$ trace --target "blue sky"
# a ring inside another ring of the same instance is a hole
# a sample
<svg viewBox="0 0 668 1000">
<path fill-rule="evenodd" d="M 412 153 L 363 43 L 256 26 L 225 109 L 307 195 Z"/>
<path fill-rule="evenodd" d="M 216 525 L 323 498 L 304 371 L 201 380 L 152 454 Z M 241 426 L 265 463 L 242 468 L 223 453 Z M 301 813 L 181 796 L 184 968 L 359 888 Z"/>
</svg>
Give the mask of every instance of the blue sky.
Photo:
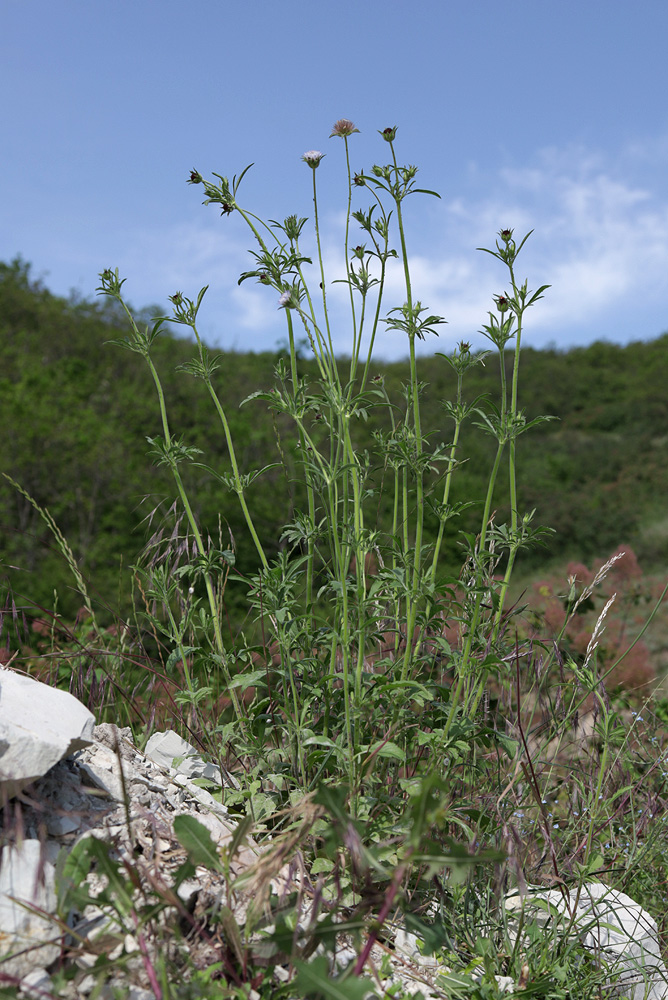
<svg viewBox="0 0 668 1000">
<path fill-rule="evenodd" d="M 483 346 L 477 333 L 496 294 L 507 284 L 500 265 L 475 247 L 492 244 L 498 229 L 535 230 L 520 259 L 518 277 L 553 286 L 527 319 L 525 344 L 567 347 L 603 338 L 619 342 L 650 338 L 668 330 L 668 4 L 663 0 L 641 0 L 633 6 L 618 0 L 520 0 L 338 1 L 334 3 L 201 0 L 4 0 L 0 5 L 0 81 L 3 93 L 0 170 L 0 260 L 22 255 L 53 292 L 93 297 L 100 269 L 118 266 L 133 305 L 162 304 L 177 289 L 190 296 L 209 283 L 200 319 L 205 339 L 222 348 L 269 350 L 286 335 L 274 291 L 236 278 L 251 265 L 249 236 L 239 215 L 224 218 L 201 204 L 201 189 L 185 184 L 190 169 L 232 175 L 254 161 L 241 190 L 241 203 L 265 218 L 312 214 L 310 169 L 299 158 L 309 148 L 327 152 L 317 172 L 328 281 L 342 276 L 346 179 L 343 141 L 328 138 L 334 120 L 349 116 L 362 132 L 350 138 L 352 168 L 367 170 L 390 152 L 376 131 L 396 124 L 398 157 L 420 167 L 419 182 L 440 192 L 442 200 L 414 197 L 405 204 L 415 296 L 450 323 L 423 350 L 447 350 L 463 337 Z M 335 344 L 343 353 L 350 343 L 344 314 L 334 285 Z M 406 355 L 401 335 L 382 333 L 377 353 L 390 359 Z M 387 308 L 404 301 L 399 280 L 391 278 Z"/>
</svg>

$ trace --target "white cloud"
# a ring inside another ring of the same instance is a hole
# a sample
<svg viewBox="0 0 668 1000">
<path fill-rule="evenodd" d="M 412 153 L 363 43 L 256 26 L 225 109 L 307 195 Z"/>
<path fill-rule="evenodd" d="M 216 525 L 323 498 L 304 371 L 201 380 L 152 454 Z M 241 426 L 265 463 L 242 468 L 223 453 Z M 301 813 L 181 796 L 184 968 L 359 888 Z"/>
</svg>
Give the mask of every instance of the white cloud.
<svg viewBox="0 0 668 1000">
<path fill-rule="evenodd" d="M 565 345 L 598 336 L 639 337 L 656 335 L 668 310 L 668 201 L 634 179 L 633 163 L 638 161 L 639 150 L 619 159 L 616 171 L 591 151 L 546 149 L 525 167 L 476 169 L 474 186 L 462 197 L 430 203 L 428 212 L 410 223 L 417 239 L 408 251 L 414 298 L 448 321 L 438 337 L 419 345 L 421 353 L 449 349 L 460 339 L 473 339 L 493 305 L 492 295 L 508 288 L 508 274 L 501 263 L 474 248 L 493 244 L 500 227 L 512 226 L 517 238 L 534 229 L 515 268 L 518 281 L 528 278 L 530 289 L 549 282 L 545 297 L 526 317 L 527 342 L 538 346 L 554 339 Z M 274 292 L 250 280 L 238 287 L 238 274 L 254 265 L 248 249 L 253 243 L 238 226 L 232 229 L 208 219 L 156 232 L 132 234 L 125 255 L 125 273 L 140 272 L 146 298 L 160 301 L 177 288 L 192 297 L 204 283 L 211 286 L 204 311 L 204 333 L 222 345 L 239 349 L 271 349 L 287 332 Z M 343 253 L 345 216 L 334 212 L 322 215 L 321 226 L 327 281 L 345 276 Z M 343 353 L 350 350 L 349 294 L 344 284 L 328 284 L 335 348 Z M 384 314 L 405 300 L 403 267 L 395 261 L 388 268 Z M 403 334 L 386 330 L 383 323 L 378 337 L 377 354 L 389 358 L 406 356 L 407 344 Z M 315 256 L 310 275 L 312 295 L 319 300 L 319 270 L 308 225 L 303 233 L 304 252 Z M 369 242 L 353 221 L 349 243 Z"/>
</svg>

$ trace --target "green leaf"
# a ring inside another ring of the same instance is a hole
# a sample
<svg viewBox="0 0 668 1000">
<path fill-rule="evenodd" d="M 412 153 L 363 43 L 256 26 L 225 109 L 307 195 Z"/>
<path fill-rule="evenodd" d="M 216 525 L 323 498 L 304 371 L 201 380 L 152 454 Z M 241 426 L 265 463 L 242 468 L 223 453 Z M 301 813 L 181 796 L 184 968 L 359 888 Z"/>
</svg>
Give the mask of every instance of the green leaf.
<svg viewBox="0 0 668 1000">
<path fill-rule="evenodd" d="M 335 980 L 331 978 L 328 959 L 324 956 L 320 956 L 309 964 L 295 960 L 294 964 L 297 971 L 297 976 L 291 988 L 299 997 L 318 997 L 327 1000 L 363 1000 L 370 991 L 370 982 L 356 977 L 349 977 L 343 980 Z"/>
<path fill-rule="evenodd" d="M 396 743 L 389 741 L 378 741 L 370 747 L 369 756 L 375 756 L 395 759 L 403 762 L 405 759 L 405 753 Z"/>
<path fill-rule="evenodd" d="M 244 966 L 245 956 L 245 951 L 242 940 L 241 931 L 232 911 L 226 906 L 221 906 L 219 918 L 225 933 L 226 940 L 231 946 L 240 965 Z"/>
<path fill-rule="evenodd" d="M 476 981 L 471 977 L 455 973 L 440 973 L 437 978 L 437 985 L 443 989 L 447 990 L 449 995 L 456 997 L 468 997 L 472 995 L 477 985 Z"/>
<path fill-rule="evenodd" d="M 245 842 L 252 826 L 252 817 L 246 816 L 239 821 L 236 827 L 232 838 L 228 846 L 228 856 L 231 860 Z"/>
<path fill-rule="evenodd" d="M 314 745 L 323 746 L 335 749 L 338 749 L 336 745 L 332 739 L 323 735 L 314 735 L 303 741 L 303 746 L 309 746 Z"/>
<path fill-rule="evenodd" d="M 515 759 L 519 745 L 519 741 L 512 739 L 506 735 L 497 731 L 495 734 L 497 740 L 501 745 L 511 760 Z"/>
<path fill-rule="evenodd" d="M 257 684 L 261 682 L 266 682 L 267 669 L 261 669 L 238 675 L 234 677 L 228 686 L 228 690 L 233 688 L 245 691 L 249 687 Z"/>
<path fill-rule="evenodd" d="M 187 851 L 190 861 L 196 866 L 201 866 L 220 871 L 222 867 L 216 847 L 207 828 L 192 816 L 177 816 L 174 820 L 174 832 L 179 842 Z"/>
<path fill-rule="evenodd" d="M 185 646 L 174 649 L 169 656 L 165 667 L 165 671 L 168 675 L 176 665 L 182 661 L 182 651 L 187 656 L 194 652 L 198 651 L 200 647 L 190 646 Z"/>
<path fill-rule="evenodd" d="M 445 945 L 448 940 L 448 934 L 443 924 L 439 922 L 433 923 L 427 923 L 413 913 L 407 912 L 404 915 L 406 930 L 414 934 L 422 941 L 423 945 L 422 953 L 426 955 L 431 955 L 440 950 Z"/>
<path fill-rule="evenodd" d="M 334 862 L 326 858 L 316 858 L 310 868 L 311 874 L 319 874 L 322 872 L 331 872 L 334 866 Z"/>
</svg>

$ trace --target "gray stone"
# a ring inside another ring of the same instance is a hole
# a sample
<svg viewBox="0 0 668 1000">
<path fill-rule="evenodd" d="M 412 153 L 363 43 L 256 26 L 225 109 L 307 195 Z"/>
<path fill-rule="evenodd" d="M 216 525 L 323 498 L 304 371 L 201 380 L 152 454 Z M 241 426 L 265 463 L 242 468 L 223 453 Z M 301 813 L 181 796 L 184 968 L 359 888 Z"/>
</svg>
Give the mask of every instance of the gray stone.
<svg viewBox="0 0 668 1000">
<path fill-rule="evenodd" d="M 81 748 L 90 744 L 93 736 L 94 717 L 74 696 L 11 670 L 0 669 L 0 788 L 5 796 L 11 797 L 42 776 L 56 763 Z"/>
</svg>

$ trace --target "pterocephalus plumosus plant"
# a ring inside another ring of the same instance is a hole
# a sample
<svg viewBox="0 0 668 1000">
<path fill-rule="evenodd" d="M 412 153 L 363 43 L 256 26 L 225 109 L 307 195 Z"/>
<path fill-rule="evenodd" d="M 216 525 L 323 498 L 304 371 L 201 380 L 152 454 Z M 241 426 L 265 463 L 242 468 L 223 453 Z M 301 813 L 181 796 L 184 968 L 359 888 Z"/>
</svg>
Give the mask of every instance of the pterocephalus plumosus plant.
<svg viewBox="0 0 668 1000">
<path fill-rule="evenodd" d="M 206 288 L 192 298 L 178 291 L 170 297 L 173 310 L 142 331 L 125 303 L 118 271 L 104 270 L 99 291 L 122 304 L 132 333 L 120 344 L 144 357 L 154 379 L 162 421 L 162 437 L 150 441 L 155 457 L 170 468 L 196 556 L 171 576 L 152 572 L 147 591 L 163 605 L 162 629 L 185 673 L 186 693 L 195 704 L 212 691 L 201 679 L 217 672 L 229 694 L 237 736 L 273 747 L 294 779 L 306 790 L 334 767 L 344 769 L 356 804 L 369 771 L 439 769 L 455 732 L 474 724 L 490 673 L 499 672 L 507 620 L 506 597 L 517 553 L 541 535 L 517 506 L 517 440 L 529 427 L 518 402 L 520 348 L 526 313 L 542 296 L 546 284 L 533 291 L 516 277 L 517 260 L 529 234 L 516 241 L 512 229 L 502 228 L 491 253 L 506 270 L 507 290 L 496 296 L 482 331 L 498 353 L 501 384 L 499 407 L 482 400 L 465 401 L 465 373 L 488 355 L 463 342 L 439 360 L 457 373 L 456 399 L 443 401 L 448 423 L 445 440 L 428 440 L 421 429 L 421 395 L 429 389 L 419 378 L 416 342 L 436 335 L 445 320 L 423 305 L 413 281 L 404 218 L 411 196 L 440 197 L 416 184 L 417 167 L 400 165 L 395 150 L 396 127 L 379 132 L 390 161 L 353 175 L 348 145 L 357 128 L 345 118 L 336 123 L 330 137 L 343 139 L 346 167 L 345 271 L 350 306 L 348 358 L 337 358 L 326 268 L 321 235 L 317 177 L 325 154 L 312 149 L 302 156 L 312 182 L 316 263 L 301 248 L 306 219 L 291 215 L 282 222 L 264 222 L 242 202 L 239 189 L 249 167 L 231 181 L 216 173 L 210 181 L 193 169 L 188 182 L 204 189 L 205 202 L 250 228 L 254 266 L 239 281 L 255 280 L 274 296 L 285 317 L 290 352 L 277 364 L 275 385 L 248 398 L 292 422 L 297 434 L 291 462 L 299 468 L 305 502 L 285 526 L 278 554 L 267 549 L 253 520 L 253 490 L 263 470 L 241 471 L 231 432 L 220 362 L 203 344 L 197 323 Z M 272 661 L 242 675 L 223 635 L 220 574 L 229 571 L 232 554 L 207 543 L 184 485 L 182 466 L 195 463 L 216 478 L 239 502 L 257 554 L 257 572 L 247 581 L 250 606 L 262 625 L 263 647 L 274 651 Z M 214 470 L 173 433 L 151 347 L 167 321 L 190 329 L 197 353 L 182 371 L 205 383 L 229 453 L 229 470 Z M 451 501 L 465 424 L 476 423 L 497 442 L 486 495 L 463 504 Z M 384 328 L 405 334 L 409 365 L 401 400 L 391 399 L 382 377 L 373 375 L 373 350 Z M 473 502 L 481 512 L 478 531 L 464 538 L 467 549 L 460 579 L 439 575 L 439 558 L 446 535 L 459 533 L 458 515 Z M 318 369 L 313 385 L 299 373 L 297 342 L 304 333 Z M 495 523 L 499 469 L 508 464 L 508 524 Z M 415 710 L 429 704 L 434 715 L 429 745 L 415 741 Z M 386 307 L 388 267 L 401 268 L 405 301 Z M 377 426 L 374 451 L 359 449 L 355 431 L 372 413 Z M 444 622 L 457 621 L 462 643 L 451 647 L 444 635 Z M 426 512 L 437 519 L 436 538 L 425 536 Z M 241 694 L 251 681 L 256 691 L 251 712 Z M 351 247 L 351 226 L 361 228 L 365 242 Z M 511 377 L 505 373 L 508 347 L 513 345 Z M 366 208 L 353 208 L 359 194 L 367 200 Z M 175 600 L 179 591 L 187 591 L 191 599 Z"/>
</svg>

